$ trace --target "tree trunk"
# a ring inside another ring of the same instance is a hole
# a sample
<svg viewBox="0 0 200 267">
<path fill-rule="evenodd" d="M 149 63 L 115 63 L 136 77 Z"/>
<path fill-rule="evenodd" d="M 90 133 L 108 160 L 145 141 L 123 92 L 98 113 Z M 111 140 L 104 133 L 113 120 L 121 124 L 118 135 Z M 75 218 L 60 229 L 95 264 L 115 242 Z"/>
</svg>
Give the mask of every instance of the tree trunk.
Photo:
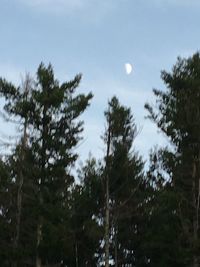
<svg viewBox="0 0 200 267">
<path fill-rule="evenodd" d="M 115 246 L 115 267 L 118 267 L 118 247 L 117 232 L 117 227 L 115 224 L 115 230 L 114 234 L 115 234 L 114 240 Z"/>
<path fill-rule="evenodd" d="M 106 209 L 105 226 L 105 267 L 109 267 L 109 214 L 110 216 L 109 211 L 109 180 L 107 176 L 106 187 Z"/>
<path fill-rule="evenodd" d="M 41 172 L 40 181 L 38 181 L 39 191 L 39 200 L 38 198 L 39 204 L 40 209 L 41 207 L 44 203 L 43 202 L 43 197 L 42 192 L 43 182 L 45 181 L 46 175 L 45 169 L 46 159 L 46 143 L 48 136 L 48 127 L 46 122 L 47 104 L 45 104 L 43 109 L 42 116 L 42 141 L 41 160 Z M 41 243 L 42 237 L 43 218 L 43 214 L 40 213 L 38 220 L 37 231 L 37 235 L 36 254 L 36 267 L 41 267 L 42 265 L 42 261 L 40 257 L 39 248 Z"/>
<path fill-rule="evenodd" d="M 24 128 L 21 147 L 19 158 L 19 168 L 20 168 L 19 172 L 19 176 L 17 194 L 17 205 L 16 224 L 16 231 L 14 241 L 14 252 L 16 255 L 19 247 L 20 232 L 21 224 L 22 200 L 22 189 L 24 182 L 24 177 L 22 168 L 23 168 L 25 157 L 25 151 L 27 144 L 27 118 L 26 116 L 24 123 Z M 30 78 L 27 74 L 23 87 L 24 87 L 25 97 L 25 101 L 27 101 L 28 94 L 30 85 Z M 13 267 L 17 267 L 18 265 L 18 260 L 16 259 L 13 264 Z"/>
<path fill-rule="evenodd" d="M 21 219 L 22 201 L 22 190 L 23 182 L 24 178 L 23 177 L 22 170 L 20 170 L 19 179 L 19 183 L 17 193 L 17 206 L 16 223 L 16 232 L 14 240 L 14 247 L 15 261 L 14 259 L 13 267 L 17 267 L 18 266 L 18 262 L 17 258 L 16 258 L 19 246 L 20 231 L 21 225 Z"/>
<path fill-rule="evenodd" d="M 198 236 L 199 220 L 199 212 L 200 194 L 200 179 L 197 180 L 197 164 L 195 161 L 193 164 L 193 171 L 192 175 L 193 181 L 192 189 L 193 191 L 193 203 L 195 210 L 193 218 L 193 267 L 198 267 L 200 266 L 199 257 L 197 253 Z"/>
<path fill-rule="evenodd" d="M 109 172 L 108 174 L 109 166 L 109 158 L 110 150 L 111 134 L 111 130 L 110 123 L 109 121 L 108 130 L 107 148 L 106 157 L 106 168 L 105 172 L 106 182 L 106 201 L 105 206 L 106 210 L 105 215 L 105 267 L 109 267 L 109 227 L 110 215 L 109 198 L 110 198 L 109 193 Z"/>
<path fill-rule="evenodd" d="M 76 267 L 78 267 L 78 250 L 77 243 L 76 241 L 75 248 L 75 252 L 76 256 L 75 254 L 76 260 Z"/>
<path fill-rule="evenodd" d="M 42 263 L 39 253 L 39 247 L 41 242 L 42 234 L 42 223 L 41 216 L 38 221 L 37 230 L 37 240 L 36 255 L 36 267 L 42 267 Z"/>
</svg>

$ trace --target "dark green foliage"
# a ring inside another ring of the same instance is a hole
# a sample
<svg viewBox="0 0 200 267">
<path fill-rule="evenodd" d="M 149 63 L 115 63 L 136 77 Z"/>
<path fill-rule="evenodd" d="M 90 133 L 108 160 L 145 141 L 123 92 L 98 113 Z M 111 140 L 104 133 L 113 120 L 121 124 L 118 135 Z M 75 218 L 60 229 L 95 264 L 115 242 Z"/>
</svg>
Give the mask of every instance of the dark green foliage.
<svg viewBox="0 0 200 267">
<path fill-rule="evenodd" d="M 93 94 L 78 94 L 77 89 L 81 81 L 81 75 L 77 75 L 73 80 L 61 84 L 55 78 L 52 66 L 41 63 L 37 71 L 35 81 L 27 77 L 22 86 L 17 87 L 4 79 L 0 78 L 0 96 L 4 99 L 3 114 L 4 119 L 18 122 L 21 136 L 19 142 L 10 150 L 10 154 L 0 159 L 0 266 L 11 267 L 44 267 L 67 266 L 73 267 L 100 266 L 111 258 L 114 266 L 161 267 L 198 267 L 200 263 L 199 215 L 200 209 L 200 54 L 196 53 L 188 59 L 178 59 L 171 72 L 162 71 L 161 77 L 166 87 L 166 91 L 154 90 L 156 101 L 155 105 L 145 104 L 149 118 L 153 121 L 169 140 L 169 146 L 151 151 L 148 171 L 144 174 L 144 162 L 134 148 L 134 141 L 138 133 L 130 108 L 121 105 L 116 96 L 112 98 L 105 113 L 106 129 L 103 137 L 106 153 L 105 157 L 98 161 L 90 157 L 76 174 L 77 183 L 71 171 L 78 157 L 76 148 L 81 138 L 84 124 L 79 118 L 89 104 Z"/>
<path fill-rule="evenodd" d="M 117 265 L 131 264 L 135 264 L 137 261 L 136 257 L 139 247 L 135 245 L 138 238 L 136 229 L 138 228 L 139 218 L 139 212 L 143 191 L 145 187 L 143 172 L 143 163 L 141 158 L 132 149 L 134 139 L 137 133 L 137 129 L 130 109 L 121 105 L 116 97 L 113 97 L 108 105 L 108 109 L 105 113 L 107 124 L 110 130 L 110 152 L 107 166 L 107 170 L 109 178 L 110 206 L 110 230 L 112 243 L 110 249 L 113 258 Z M 108 132 L 106 132 L 104 140 L 108 140 Z"/>
<path fill-rule="evenodd" d="M 77 157 L 74 149 L 80 140 L 80 134 L 83 130 L 83 122 L 77 119 L 82 114 L 89 104 L 92 94 L 84 95 L 75 93 L 81 79 L 81 75 L 77 75 L 72 81 L 66 82 L 60 85 L 54 77 L 53 69 L 51 65 L 45 67 L 42 63 L 38 68 L 36 81 L 32 82 L 31 87 L 27 88 L 23 91 L 20 87 L 16 87 L 2 78 L 0 82 L 0 91 L 6 102 L 4 108 L 5 112 L 10 116 L 19 118 L 25 124 L 26 130 L 21 142 L 18 146 L 10 161 L 10 172 L 8 176 L 13 184 L 14 190 L 11 197 L 8 201 L 14 201 L 10 209 L 17 209 L 16 216 L 20 217 L 20 244 L 18 241 L 17 246 L 11 243 L 16 239 L 10 239 L 10 247 L 16 247 L 17 249 L 18 266 L 22 266 L 34 265 L 37 257 L 44 264 L 54 264 L 62 261 L 64 253 L 64 244 L 61 237 L 62 235 L 63 224 L 67 224 L 66 217 L 69 207 L 68 201 L 70 194 L 70 187 L 73 183 L 74 179 L 69 170 L 73 165 Z M 18 214 L 18 206 L 14 206 L 20 196 L 20 207 L 23 211 Z M 15 229 L 14 225 L 11 230 L 11 235 L 15 236 Z M 11 221 L 15 225 L 16 218 L 14 214 Z M 15 255 L 11 262 L 16 266 Z M 26 150 L 24 143 L 26 137 Z"/>
<path fill-rule="evenodd" d="M 149 182 L 147 194 L 148 194 L 148 201 L 145 205 L 145 213 L 146 219 L 143 231 L 143 242 L 142 246 L 147 258 L 149 262 L 148 266 L 188 266 L 186 262 L 187 256 L 186 251 L 182 251 L 182 236 L 180 235 L 181 227 L 181 222 L 178 215 L 178 208 L 177 193 L 171 181 L 170 171 L 173 166 L 172 155 L 164 149 L 152 151 L 150 157 L 150 167 L 147 176 Z"/>
<path fill-rule="evenodd" d="M 79 172 L 79 176 L 81 184 L 76 186 L 72 191 L 71 222 L 71 228 L 70 228 L 73 233 L 74 243 L 73 259 L 76 259 L 78 263 L 78 266 L 97 266 L 99 257 L 99 249 L 100 243 L 103 237 L 103 230 L 102 226 L 100 222 L 101 218 L 102 190 L 100 166 L 97 165 L 94 159 L 89 159 Z"/>
<path fill-rule="evenodd" d="M 9 258 L 12 254 L 13 253 L 11 243 L 13 231 L 13 224 L 12 222 L 14 210 L 14 200 L 12 194 L 13 196 L 14 191 L 13 187 L 13 183 L 9 174 L 9 167 L 7 162 L 4 162 L 1 158 L 0 165 L 0 231 L 1 235 L 0 242 L 0 260 L 1 264 L 5 266 L 9 266 Z"/>
<path fill-rule="evenodd" d="M 53 70 L 50 64 L 47 68 L 42 64 L 38 67 L 36 87 L 32 92 L 32 101 L 34 108 L 31 113 L 29 123 L 32 128 L 34 133 L 31 137 L 31 142 L 30 146 L 33 158 L 35 173 L 35 182 L 38 192 L 37 196 L 38 210 L 38 218 L 41 222 L 42 231 L 42 235 L 39 250 L 41 249 L 41 256 L 43 263 L 52 262 L 57 263 L 63 260 L 62 256 L 64 252 L 59 239 L 59 229 L 65 217 L 65 209 L 69 196 L 69 189 L 73 182 L 73 178 L 69 172 L 69 168 L 73 165 L 77 157 L 72 148 L 76 146 L 80 139 L 79 135 L 83 129 L 83 122 L 76 120 L 86 108 L 92 96 L 91 94 L 86 95 L 73 95 L 77 86 L 80 84 L 81 75 L 76 76 L 72 81 L 59 85 L 58 81 L 54 79 Z M 52 252 L 57 250 L 57 256 L 52 259 Z"/>
<path fill-rule="evenodd" d="M 199 166 L 200 144 L 200 118 L 199 114 L 200 100 L 200 55 L 197 53 L 190 58 L 184 59 L 179 58 L 171 73 L 163 71 L 161 76 L 167 88 L 165 92 L 157 90 L 153 90 L 156 97 L 156 108 L 152 108 L 148 103 L 146 107 L 149 112 L 149 118 L 153 120 L 161 130 L 169 139 L 172 145 L 172 152 L 166 149 L 160 160 L 164 171 L 166 171 L 169 177 L 170 189 L 166 193 L 169 197 L 175 199 L 174 203 L 171 207 L 172 211 L 169 206 L 168 214 L 174 211 L 178 220 L 178 231 L 179 233 L 178 240 L 182 240 L 178 246 L 181 251 L 181 257 L 186 265 L 198 266 L 199 262 L 199 231 L 199 201 L 200 193 L 199 186 L 200 182 L 199 178 L 200 164 Z M 175 246 L 177 240 L 172 237 L 173 242 L 170 247 Z M 173 233 L 174 225 L 170 223 L 172 233 Z M 172 258 L 169 254 L 167 258 Z M 166 234 L 163 231 L 163 236 Z"/>
</svg>

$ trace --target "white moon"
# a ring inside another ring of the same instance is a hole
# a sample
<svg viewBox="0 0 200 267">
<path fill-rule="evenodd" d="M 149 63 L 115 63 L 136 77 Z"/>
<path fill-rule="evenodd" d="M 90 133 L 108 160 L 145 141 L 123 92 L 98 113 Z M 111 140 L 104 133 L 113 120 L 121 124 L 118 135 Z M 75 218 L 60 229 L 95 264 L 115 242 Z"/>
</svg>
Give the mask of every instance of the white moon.
<svg viewBox="0 0 200 267">
<path fill-rule="evenodd" d="M 131 64 L 130 63 L 126 63 L 125 66 L 125 70 L 127 75 L 129 75 L 132 71 L 133 68 Z"/>
</svg>

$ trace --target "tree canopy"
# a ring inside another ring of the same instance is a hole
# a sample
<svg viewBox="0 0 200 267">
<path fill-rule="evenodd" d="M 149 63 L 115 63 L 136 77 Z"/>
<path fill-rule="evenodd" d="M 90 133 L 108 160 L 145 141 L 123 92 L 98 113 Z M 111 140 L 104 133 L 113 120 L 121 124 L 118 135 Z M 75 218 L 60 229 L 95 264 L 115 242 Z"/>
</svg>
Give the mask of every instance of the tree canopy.
<svg viewBox="0 0 200 267">
<path fill-rule="evenodd" d="M 199 230 L 200 194 L 200 55 L 198 52 L 188 58 L 179 58 L 170 72 L 162 71 L 161 78 L 166 88 L 162 90 L 153 89 L 155 103 L 146 103 L 147 116 L 168 139 L 168 146 L 152 148 L 149 154 L 149 160 L 147 164 L 135 146 L 135 140 L 139 132 L 131 108 L 124 105 L 116 95 L 111 98 L 104 113 L 105 125 L 104 133 L 102 137 L 105 154 L 101 159 L 92 154 L 77 170 L 78 146 L 83 137 L 84 123 L 81 117 L 92 101 L 93 93 L 82 94 L 77 91 L 82 77 L 79 73 L 72 80 L 61 83 L 55 78 L 52 65 L 39 64 L 35 78 L 27 75 L 21 85 L 17 86 L 3 78 L 0 78 L 0 95 L 3 100 L 1 114 L 6 121 L 17 124 L 19 137 L 10 149 L 7 141 L 0 160 L 0 266 L 10 267 L 92 267 L 96 266 L 135 267 L 180 267 L 200 267 L 200 234 Z"/>
</svg>

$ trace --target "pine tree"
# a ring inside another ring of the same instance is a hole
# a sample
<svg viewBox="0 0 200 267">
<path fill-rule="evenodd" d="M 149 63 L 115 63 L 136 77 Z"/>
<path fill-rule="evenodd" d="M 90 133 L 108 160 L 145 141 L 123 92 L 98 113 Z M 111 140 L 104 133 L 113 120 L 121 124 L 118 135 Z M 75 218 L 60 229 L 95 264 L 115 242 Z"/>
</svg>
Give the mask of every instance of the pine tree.
<svg viewBox="0 0 200 267">
<path fill-rule="evenodd" d="M 136 222 L 133 217 L 138 213 L 139 201 L 139 197 L 143 183 L 143 163 L 141 158 L 132 149 L 133 142 L 136 135 L 137 131 L 130 109 L 121 105 L 116 97 L 113 97 L 109 103 L 107 111 L 105 113 L 107 125 L 107 129 L 104 136 L 104 141 L 107 147 L 107 153 L 105 159 L 105 174 L 106 210 L 107 212 L 105 218 L 105 240 L 107 247 L 105 251 L 107 255 L 106 260 L 108 265 L 108 259 L 112 255 L 116 266 L 133 263 L 133 259 L 130 255 L 135 253 L 136 248 L 133 249 L 132 229 L 131 229 Z M 110 247 L 108 255 L 108 246 Z"/>
<path fill-rule="evenodd" d="M 176 193 L 178 207 L 175 211 L 178 215 L 181 227 L 182 243 L 182 254 L 185 255 L 185 264 L 195 267 L 199 266 L 200 262 L 199 249 L 199 225 L 200 181 L 199 174 L 200 168 L 199 161 L 200 145 L 199 147 L 200 125 L 199 107 L 200 103 L 200 55 L 197 53 L 187 59 L 178 58 L 177 62 L 174 66 L 171 73 L 163 71 L 161 76 L 168 89 L 165 91 L 153 90 L 156 97 L 156 107 L 154 108 L 147 103 L 146 107 L 149 112 L 150 119 L 156 123 L 158 127 L 168 138 L 172 146 L 172 153 L 175 163 L 169 174 L 173 189 Z"/>
<path fill-rule="evenodd" d="M 77 184 L 72 191 L 71 208 L 71 224 L 70 228 L 73 234 L 73 238 L 72 238 L 74 245 L 74 251 L 72 255 L 72 261 L 70 265 L 71 267 L 73 264 L 73 260 L 76 259 L 76 266 L 98 266 L 100 258 L 100 254 L 99 247 L 102 239 L 103 231 L 101 220 L 102 195 L 101 172 L 101 168 L 94 158 L 89 158 L 79 171 L 78 177 L 80 181 L 80 184 Z"/>
<path fill-rule="evenodd" d="M 54 240 L 63 218 L 64 207 L 69 196 L 69 189 L 73 182 L 73 178 L 70 173 L 70 168 L 74 163 L 78 155 L 73 151 L 80 139 L 80 134 L 83 129 L 83 122 L 78 120 L 78 118 L 88 106 L 89 102 L 92 97 L 91 93 L 85 96 L 84 94 L 75 95 L 75 91 L 79 84 L 81 79 L 81 75 L 77 75 L 72 81 L 61 84 L 54 78 L 54 73 L 50 64 L 47 68 L 42 64 L 38 67 L 36 86 L 32 92 L 32 99 L 33 111 L 29 119 L 29 122 L 33 132 L 30 136 L 30 146 L 32 153 L 35 171 L 34 176 L 37 193 L 38 214 L 37 217 L 38 223 L 37 227 L 36 256 L 36 266 L 39 267 L 44 263 L 59 263 L 62 259 L 62 248 L 59 248 L 59 244 L 49 241 Z"/>
<path fill-rule="evenodd" d="M 9 153 L 13 153 L 5 158 L 7 159 L 6 163 L 9 167 L 9 178 L 12 186 L 7 190 L 10 194 L 10 200 L 12 203 L 12 207 L 9 208 L 12 210 L 12 218 L 10 218 L 12 227 L 10 227 L 10 233 L 12 237 L 10 241 L 10 246 L 13 246 L 13 250 L 9 257 L 13 267 L 18 266 L 20 255 L 22 250 L 20 242 L 21 222 L 22 212 L 24 177 L 25 156 L 26 152 L 27 132 L 27 115 L 28 117 L 27 108 L 28 100 L 29 96 L 29 92 L 31 88 L 31 77 L 27 74 L 24 81 L 20 87 L 16 87 L 11 83 L 8 82 L 4 79 L 0 78 L 0 93 L 4 100 L 3 112 L 1 114 L 5 120 L 17 123 L 18 127 L 20 130 L 21 138 L 15 149 L 13 146 Z"/>
<path fill-rule="evenodd" d="M 0 237 L 1 235 L 0 242 L 0 264 L 3 266 L 10 266 L 11 262 L 13 258 L 13 249 L 12 245 L 13 233 L 14 224 L 13 223 L 14 212 L 13 208 L 14 200 L 12 196 L 13 194 L 14 189 L 13 182 L 10 175 L 10 170 L 8 162 L 6 159 L 1 159 L 0 162 Z"/>
<path fill-rule="evenodd" d="M 65 253 L 62 239 L 59 239 L 62 235 L 63 224 L 67 224 L 66 217 L 70 192 L 70 188 L 74 181 L 70 170 L 78 156 L 73 150 L 81 139 L 80 135 L 83 130 L 83 122 L 78 119 L 87 107 L 92 97 L 91 92 L 87 95 L 76 93 L 76 89 L 79 85 L 81 79 L 81 75 L 77 75 L 73 80 L 60 84 L 54 77 L 53 69 L 51 65 L 46 67 L 41 63 L 37 72 L 37 76 L 28 95 L 26 90 L 22 91 L 17 87 L 3 79 L 0 80 L 0 91 L 6 102 L 4 108 L 6 115 L 12 118 L 17 118 L 22 122 L 24 133 L 22 136 L 22 142 L 17 146 L 15 151 L 10 158 L 10 164 L 11 168 L 10 179 L 14 182 L 16 189 L 16 193 L 11 193 L 12 197 L 16 198 L 17 208 L 16 216 L 12 218 L 13 227 L 11 232 L 15 232 L 14 229 L 16 223 L 16 230 L 13 241 L 15 249 L 19 253 L 17 261 L 14 260 L 13 266 L 17 266 L 16 262 L 20 260 L 19 266 L 30 266 L 34 265 L 38 267 L 45 265 L 60 264 L 64 257 Z M 24 249 L 20 255 L 20 249 Z"/>
<path fill-rule="evenodd" d="M 173 185 L 170 175 L 173 171 L 176 164 L 176 160 L 173 154 L 166 149 L 168 148 L 157 149 L 157 148 L 150 152 L 150 165 L 147 174 L 148 185 L 147 188 L 147 201 L 145 204 L 144 216 L 145 220 L 143 227 L 142 243 L 143 242 L 142 248 L 146 258 L 147 266 L 152 267 L 163 266 L 189 266 L 186 262 L 187 255 L 186 251 L 182 249 L 183 236 L 181 234 L 181 226 L 177 210 L 178 210 L 177 192 Z"/>
</svg>

